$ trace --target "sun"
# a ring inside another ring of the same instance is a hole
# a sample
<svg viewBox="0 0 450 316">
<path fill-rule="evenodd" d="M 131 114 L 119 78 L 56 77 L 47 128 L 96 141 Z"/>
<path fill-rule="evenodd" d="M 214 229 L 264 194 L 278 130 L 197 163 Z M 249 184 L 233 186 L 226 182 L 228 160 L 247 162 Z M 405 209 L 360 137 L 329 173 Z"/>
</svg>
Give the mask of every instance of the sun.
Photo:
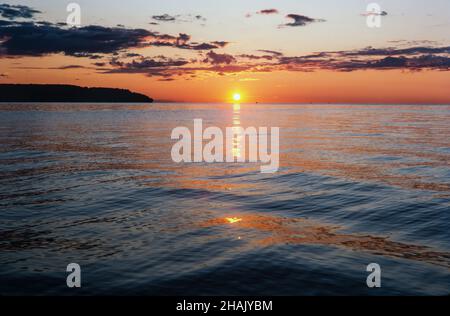
<svg viewBox="0 0 450 316">
<path fill-rule="evenodd" d="M 233 95 L 233 99 L 236 103 L 237 102 L 241 100 L 241 94 L 239 93 L 234 93 Z"/>
</svg>

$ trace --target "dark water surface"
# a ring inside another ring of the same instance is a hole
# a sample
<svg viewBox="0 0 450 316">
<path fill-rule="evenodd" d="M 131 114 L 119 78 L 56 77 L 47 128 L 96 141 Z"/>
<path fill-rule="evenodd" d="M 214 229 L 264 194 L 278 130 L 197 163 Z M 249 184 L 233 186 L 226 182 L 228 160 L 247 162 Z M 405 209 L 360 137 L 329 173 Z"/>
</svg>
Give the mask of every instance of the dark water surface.
<svg viewBox="0 0 450 316">
<path fill-rule="evenodd" d="M 63 295 L 69 294 L 170 295 L 324 295 L 367 294 L 450 295 L 450 106 L 243 105 L 189 104 L 116 105 L 108 104 L 0 104 L 0 294 Z M 261 174 L 257 163 L 174 164 L 171 158 L 171 130 L 177 126 L 193 127 L 193 118 L 202 118 L 205 126 L 280 127 L 280 171 L 274 174 Z M 82 288 L 74 291 L 66 287 L 66 266 L 72 262 L 80 263 L 82 271 Z M 382 267 L 382 289 L 369 289 L 366 285 L 366 266 L 374 261 Z"/>
</svg>

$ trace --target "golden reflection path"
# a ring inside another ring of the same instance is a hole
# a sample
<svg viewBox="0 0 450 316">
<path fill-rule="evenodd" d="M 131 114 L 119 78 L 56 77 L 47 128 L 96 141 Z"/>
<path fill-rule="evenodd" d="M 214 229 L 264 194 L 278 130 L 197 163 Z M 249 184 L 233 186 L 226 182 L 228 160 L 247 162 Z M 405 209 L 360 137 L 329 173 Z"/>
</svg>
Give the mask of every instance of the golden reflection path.
<svg viewBox="0 0 450 316">
<path fill-rule="evenodd" d="M 315 244 L 342 247 L 355 251 L 362 251 L 377 255 L 387 256 L 424 262 L 444 267 L 450 269 L 450 253 L 438 251 L 423 245 L 410 244 L 393 241 L 387 237 L 342 233 L 338 231 L 343 229 L 343 227 L 320 223 L 312 220 L 301 218 L 292 218 L 268 215 L 263 215 L 255 213 L 251 214 L 237 214 L 227 217 L 214 218 L 200 223 L 199 226 L 205 228 L 230 225 L 239 230 L 241 229 L 244 231 L 236 231 L 240 235 L 239 239 L 246 239 L 253 243 L 262 246 L 271 246 L 281 244 Z M 261 233 L 261 238 L 249 237 L 245 237 L 249 229 Z"/>
</svg>

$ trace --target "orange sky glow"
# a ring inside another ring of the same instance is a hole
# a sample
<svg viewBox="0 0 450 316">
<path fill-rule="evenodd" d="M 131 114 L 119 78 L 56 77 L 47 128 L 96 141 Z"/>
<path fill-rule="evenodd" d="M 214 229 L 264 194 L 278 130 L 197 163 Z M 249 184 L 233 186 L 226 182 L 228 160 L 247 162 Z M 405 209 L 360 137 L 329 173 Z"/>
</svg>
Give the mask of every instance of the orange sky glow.
<svg viewBox="0 0 450 316">
<path fill-rule="evenodd" d="M 400 0 L 396 3 L 382 3 L 390 14 L 383 18 L 383 25 L 378 29 L 370 29 L 365 25 L 364 8 L 358 1 L 349 1 L 346 6 L 338 7 L 328 0 L 329 6 L 319 6 L 312 0 L 301 7 L 292 1 L 270 3 L 273 9 L 262 7 L 254 0 L 238 6 L 238 1 L 230 1 L 228 6 L 219 5 L 220 9 L 201 0 L 190 0 L 193 9 L 189 9 L 188 4 L 179 7 L 166 4 L 157 7 L 154 1 L 136 1 L 140 6 L 124 9 L 123 20 L 117 15 L 119 8 L 113 0 L 106 13 L 101 10 L 101 1 L 82 3 L 84 24 L 77 29 L 71 29 L 53 22 L 64 20 L 66 12 L 49 0 L 39 4 L 28 1 L 9 1 L 10 5 L 25 5 L 38 11 L 33 18 L 34 23 L 39 20 L 48 21 L 49 25 L 33 24 L 32 39 L 23 35 L 28 19 L 5 16 L 1 18 L 4 25 L 0 24 L 0 83 L 71 84 L 83 86 L 124 88 L 150 96 L 158 101 L 183 102 L 233 102 L 233 93 L 240 92 L 242 103 L 370 103 L 450 104 L 450 67 L 449 24 L 430 26 L 433 21 L 446 21 L 450 7 L 448 1 L 438 1 L 432 17 L 421 19 L 419 15 L 421 2 Z M 90 32 L 100 32 L 94 36 L 84 36 Z M 107 40 L 92 40 L 105 35 Z M 144 9 L 155 14 L 142 14 Z M 406 22 L 409 26 L 408 30 L 402 27 Z M 45 46 L 47 34 L 51 39 Z"/>
</svg>

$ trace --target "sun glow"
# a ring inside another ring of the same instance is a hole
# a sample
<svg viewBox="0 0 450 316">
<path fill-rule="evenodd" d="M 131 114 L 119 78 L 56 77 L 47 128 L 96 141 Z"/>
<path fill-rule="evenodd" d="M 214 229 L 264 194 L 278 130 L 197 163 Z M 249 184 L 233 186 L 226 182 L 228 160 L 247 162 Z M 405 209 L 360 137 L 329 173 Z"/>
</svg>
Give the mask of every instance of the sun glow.
<svg viewBox="0 0 450 316">
<path fill-rule="evenodd" d="M 235 102 L 239 102 L 241 99 L 241 94 L 239 93 L 234 93 L 233 95 L 233 99 Z"/>
<path fill-rule="evenodd" d="M 232 218 L 226 218 L 226 221 L 230 223 L 231 224 L 237 223 L 243 220 L 241 219 L 243 218 L 234 217 Z"/>
</svg>

